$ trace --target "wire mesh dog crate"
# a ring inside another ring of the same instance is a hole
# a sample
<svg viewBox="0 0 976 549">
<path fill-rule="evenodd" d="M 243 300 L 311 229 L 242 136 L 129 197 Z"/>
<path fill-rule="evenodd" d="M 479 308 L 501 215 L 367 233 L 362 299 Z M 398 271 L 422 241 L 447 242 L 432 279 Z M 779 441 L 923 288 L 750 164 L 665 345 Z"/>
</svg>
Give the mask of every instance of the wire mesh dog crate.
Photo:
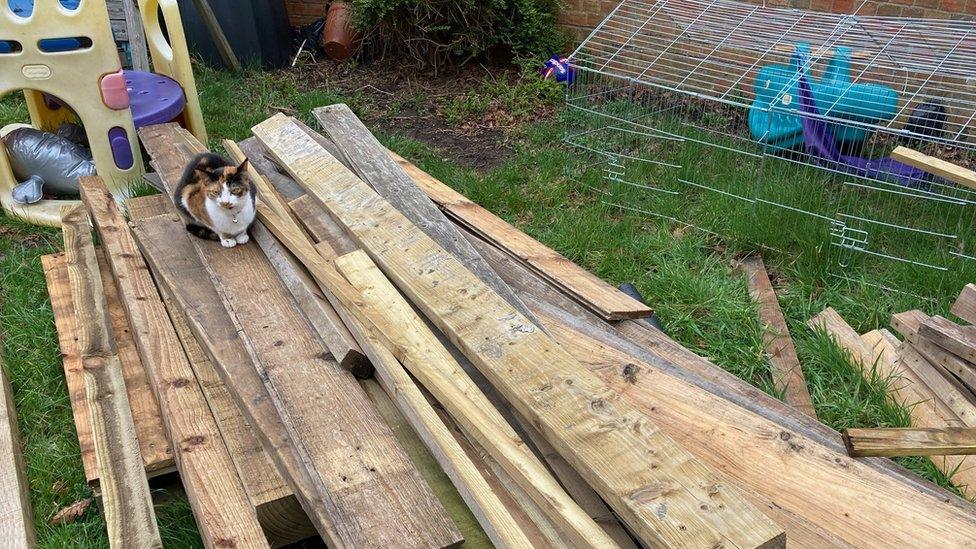
<svg viewBox="0 0 976 549">
<path fill-rule="evenodd" d="M 976 275 L 975 190 L 952 184 L 887 157 L 899 143 L 972 168 L 974 164 L 973 124 L 976 113 L 976 30 L 971 22 L 909 19 L 808 12 L 721 0 L 624 0 L 585 40 L 571 57 L 577 75 L 567 90 L 568 120 L 566 140 L 581 160 L 574 173 L 616 207 L 687 223 L 711 232 L 774 248 L 804 249 L 806 257 L 829 273 L 935 298 L 958 291 L 957 280 L 972 281 Z"/>
</svg>

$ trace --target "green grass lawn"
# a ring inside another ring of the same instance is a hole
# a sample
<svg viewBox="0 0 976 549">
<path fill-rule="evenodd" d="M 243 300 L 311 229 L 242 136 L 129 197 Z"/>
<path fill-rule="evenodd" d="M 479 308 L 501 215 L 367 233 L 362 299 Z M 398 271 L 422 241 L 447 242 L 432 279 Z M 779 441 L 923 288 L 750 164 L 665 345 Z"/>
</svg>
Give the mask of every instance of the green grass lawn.
<svg viewBox="0 0 976 549">
<path fill-rule="evenodd" d="M 612 283 L 634 282 L 660 316 L 668 335 L 758 387 L 772 392 L 759 321 L 743 280 L 731 274 L 734 257 L 753 250 L 747 239 L 720 241 L 708 234 L 634 211 L 611 207 L 590 185 L 596 176 L 568 177 L 563 167 L 574 162 L 574 154 L 561 146 L 562 125 L 549 120 L 512 129 L 505 137 L 515 150 L 504 164 L 486 171 L 459 167 L 439 151 L 416 141 L 379 135 L 387 145 L 479 203 Z M 0 327 L 6 335 L 3 350 L 13 384 L 26 451 L 36 525 L 42 547 L 105 546 L 104 525 L 94 506 L 72 525 L 52 526 L 48 521 L 61 507 L 92 495 L 85 483 L 39 256 L 61 249 L 59 231 L 28 227 L 9 217 L 0 217 Z M 908 413 L 885 402 L 885 380 L 865 381 L 843 353 L 824 336 L 810 332 L 803 323 L 828 305 L 836 307 L 859 332 L 886 326 L 892 313 L 915 307 L 942 314 L 949 304 L 882 290 L 870 284 L 836 280 L 805 251 L 802 243 L 784 239 L 777 250 L 763 253 L 778 288 L 781 305 L 791 329 L 819 417 L 833 428 L 907 425 Z M 373 107 L 368 95 L 343 93 L 326 85 L 309 89 L 301 75 L 247 71 L 242 75 L 202 70 L 198 80 L 212 147 L 224 138 L 247 138 L 250 127 L 283 107 L 311 124 L 310 109 L 343 99 L 361 114 Z M 200 547 L 186 499 L 168 497 L 157 509 L 167 547 Z M 494 82 L 450 103 L 445 116 L 455 124 L 484 111 L 496 93 L 502 97 L 511 90 Z M 926 459 L 899 460 L 927 478 L 946 486 L 950 483 Z M 0 101 L 0 125 L 24 119 L 25 111 L 17 100 Z M 540 93 L 538 101 L 552 101 L 553 93 Z M 707 209 L 689 208 L 688 213 L 705 216 Z M 411 99 L 413 107 L 426 103 L 423 96 Z"/>
</svg>

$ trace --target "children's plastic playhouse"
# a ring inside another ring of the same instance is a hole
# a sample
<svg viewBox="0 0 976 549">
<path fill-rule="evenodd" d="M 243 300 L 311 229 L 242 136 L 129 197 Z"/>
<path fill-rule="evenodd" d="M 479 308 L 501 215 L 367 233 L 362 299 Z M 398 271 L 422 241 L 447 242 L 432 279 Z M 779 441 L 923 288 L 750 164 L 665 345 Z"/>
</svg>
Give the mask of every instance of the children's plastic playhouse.
<svg viewBox="0 0 976 549">
<path fill-rule="evenodd" d="M 123 196 L 145 171 L 135 129 L 147 125 L 175 121 L 180 122 L 200 140 L 206 143 L 206 134 L 182 26 L 177 0 L 140 0 L 139 5 L 154 69 L 153 73 L 123 70 L 113 39 L 105 0 L 0 0 L 0 97 L 23 90 L 32 127 L 53 133 L 65 122 L 77 123 L 83 127 L 97 172 L 117 195 Z M 60 224 L 60 208 L 74 201 L 49 197 L 32 204 L 17 203 L 11 194 L 19 182 L 13 171 L 5 148 L 0 145 L 0 202 L 5 210 L 32 223 L 48 225 Z M 14 124 L 0 130 L 2 136 L 25 124 Z"/>
</svg>

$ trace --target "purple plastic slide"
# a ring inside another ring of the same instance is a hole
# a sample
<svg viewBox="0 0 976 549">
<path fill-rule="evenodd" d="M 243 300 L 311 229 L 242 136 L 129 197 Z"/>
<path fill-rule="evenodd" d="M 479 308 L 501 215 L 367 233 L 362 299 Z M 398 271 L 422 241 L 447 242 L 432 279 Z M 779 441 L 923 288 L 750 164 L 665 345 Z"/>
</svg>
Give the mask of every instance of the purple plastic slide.
<svg viewBox="0 0 976 549">
<path fill-rule="evenodd" d="M 929 173 L 889 158 L 871 160 L 855 156 L 842 154 L 836 144 L 826 121 L 820 117 L 806 74 L 800 74 L 799 88 L 803 126 L 804 145 L 806 152 L 824 166 L 860 176 L 894 182 L 904 186 L 916 188 L 926 186 L 930 178 Z M 805 67 L 807 62 L 804 55 L 799 58 L 801 68 Z"/>
</svg>

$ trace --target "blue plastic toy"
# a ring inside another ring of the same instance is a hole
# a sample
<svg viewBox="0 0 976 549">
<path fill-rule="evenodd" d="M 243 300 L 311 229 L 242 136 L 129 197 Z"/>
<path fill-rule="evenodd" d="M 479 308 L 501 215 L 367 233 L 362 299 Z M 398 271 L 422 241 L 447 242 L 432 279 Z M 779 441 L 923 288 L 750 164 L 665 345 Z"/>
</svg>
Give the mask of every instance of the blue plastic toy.
<svg viewBox="0 0 976 549">
<path fill-rule="evenodd" d="M 555 76 L 556 82 L 571 84 L 575 81 L 575 69 L 567 58 L 557 55 L 555 55 L 546 61 L 540 71 L 541 75 L 546 79 Z"/>
<path fill-rule="evenodd" d="M 802 69 L 799 59 L 809 59 L 809 44 L 797 44 L 796 50 L 799 54 L 792 57 L 790 65 L 767 65 L 758 72 L 755 83 L 756 98 L 749 110 L 748 120 L 752 137 L 773 151 L 796 148 L 804 143 L 802 118 L 799 114 L 799 77 Z M 853 83 L 850 74 L 851 48 L 836 46 L 833 57 L 829 60 L 820 80 L 809 79 L 814 100 L 825 116 L 869 124 L 889 120 L 895 115 L 898 99 L 898 93 L 888 86 L 866 83 Z M 837 143 L 862 142 L 867 136 L 867 130 L 853 125 L 830 123 L 830 131 Z"/>
</svg>

